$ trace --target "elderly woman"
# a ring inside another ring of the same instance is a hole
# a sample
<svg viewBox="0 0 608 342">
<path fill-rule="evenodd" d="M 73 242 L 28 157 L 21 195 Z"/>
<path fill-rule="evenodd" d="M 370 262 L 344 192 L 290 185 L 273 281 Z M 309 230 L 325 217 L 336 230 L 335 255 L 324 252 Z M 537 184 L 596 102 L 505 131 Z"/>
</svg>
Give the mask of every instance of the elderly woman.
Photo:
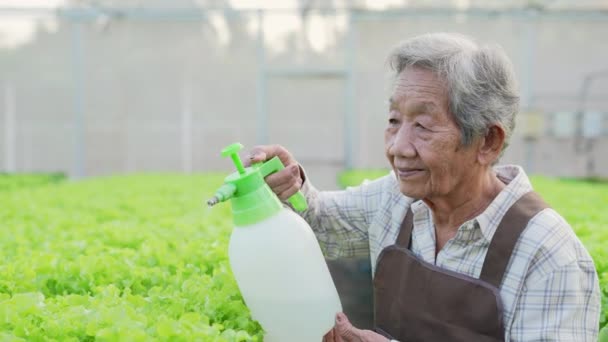
<svg viewBox="0 0 608 342">
<path fill-rule="evenodd" d="M 287 168 L 265 179 L 282 200 L 301 189 L 308 199 L 309 209 L 303 215 L 315 232 L 328 257 L 355 256 L 369 251 L 374 277 L 375 331 L 354 328 L 343 313 L 337 315 L 335 328 L 324 337 L 328 341 L 595 341 L 597 337 L 600 303 L 599 284 L 592 259 L 565 220 L 546 205 L 534 191 L 523 168 L 513 165 L 495 166 L 513 132 L 519 101 L 512 65 L 501 49 L 478 45 L 466 37 L 453 34 L 427 34 L 405 41 L 395 48 L 389 59 L 395 74 L 394 85 L 389 104 L 385 134 L 385 154 L 392 168 L 391 174 L 358 187 L 336 192 L 321 192 L 315 189 L 291 154 L 280 146 L 258 146 L 252 150 L 251 161 L 256 162 L 279 156 Z"/>
</svg>

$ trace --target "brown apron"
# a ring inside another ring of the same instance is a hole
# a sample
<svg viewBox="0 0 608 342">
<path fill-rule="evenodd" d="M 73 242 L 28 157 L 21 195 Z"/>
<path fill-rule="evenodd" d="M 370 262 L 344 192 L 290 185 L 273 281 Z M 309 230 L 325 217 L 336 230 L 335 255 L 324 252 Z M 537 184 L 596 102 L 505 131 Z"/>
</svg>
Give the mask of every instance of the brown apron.
<svg viewBox="0 0 608 342">
<path fill-rule="evenodd" d="M 414 341 L 504 341 L 503 309 L 499 288 L 516 242 L 530 219 L 547 206 L 536 193 L 530 192 L 521 197 L 506 213 L 499 225 L 490 244 L 479 279 L 441 268 L 417 258 L 410 250 L 413 224 L 413 213 L 409 209 L 404 219 L 396 244 L 385 248 L 379 255 L 374 282 L 375 328 L 377 332 L 401 342 Z"/>
</svg>

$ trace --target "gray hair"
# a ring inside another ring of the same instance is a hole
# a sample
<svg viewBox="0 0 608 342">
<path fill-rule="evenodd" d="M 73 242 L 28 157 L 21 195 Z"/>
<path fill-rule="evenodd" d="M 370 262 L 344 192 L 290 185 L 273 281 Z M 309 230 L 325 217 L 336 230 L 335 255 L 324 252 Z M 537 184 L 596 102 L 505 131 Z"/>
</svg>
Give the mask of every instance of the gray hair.
<svg viewBox="0 0 608 342">
<path fill-rule="evenodd" d="M 500 46 L 480 46 L 467 36 L 450 33 L 435 33 L 421 35 L 407 40 L 396 46 L 390 55 L 388 62 L 398 76 L 407 66 L 421 67 L 433 71 L 446 82 L 449 101 L 449 109 L 461 130 L 461 143 L 466 146 L 470 145 L 476 137 L 484 136 L 491 125 L 499 125 L 504 129 L 506 137 L 504 147 L 506 147 L 515 125 L 515 117 L 519 109 L 519 101 L 518 88 L 512 64 Z"/>
</svg>

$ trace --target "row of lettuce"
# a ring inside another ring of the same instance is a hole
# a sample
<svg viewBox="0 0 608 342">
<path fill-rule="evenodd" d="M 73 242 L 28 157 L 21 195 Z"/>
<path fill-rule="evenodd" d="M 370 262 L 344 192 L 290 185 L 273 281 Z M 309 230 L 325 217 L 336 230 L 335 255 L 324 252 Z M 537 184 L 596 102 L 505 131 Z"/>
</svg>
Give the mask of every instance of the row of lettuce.
<svg viewBox="0 0 608 342">
<path fill-rule="evenodd" d="M 61 182 L 67 179 L 65 173 L 38 173 L 24 174 L 2 173 L 0 171 L 0 192 L 20 189 L 34 187 L 48 184 Z"/>
<path fill-rule="evenodd" d="M 0 334 L 1 341 L 138 341 L 161 340 L 184 341 L 262 341 L 262 328 L 253 320 L 243 302 L 229 268 L 226 251 L 230 230 L 229 206 L 217 206 L 210 211 L 203 202 L 221 182 L 221 176 L 212 174 L 192 176 L 170 175 L 137 175 L 96 179 L 74 182 L 66 181 L 24 186 L 1 192 L 0 219 Z"/>
<path fill-rule="evenodd" d="M 203 203 L 222 182 L 221 174 L 209 174 L 188 176 L 172 174 L 139 175 L 99 178 L 73 182 L 60 175 L 20 175 L 0 175 L 0 340 L 13 341 L 43 340 L 48 341 L 137 341 L 160 340 L 187 341 L 263 341 L 263 330 L 251 317 L 242 300 L 228 264 L 227 247 L 231 226 L 229 208 L 225 204 L 208 209 Z M 608 184 L 534 177 L 533 184 L 551 205 L 566 217 L 593 256 L 600 276 L 603 295 L 602 327 L 608 323 L 608 213 L 604 209 L 607 204 Z M 345 172 L 338 178 L 344 186 L 358 184 L 365 178 L 373 178 L 386 174 L 385 169 L 372 172 Z"/>
</svg>

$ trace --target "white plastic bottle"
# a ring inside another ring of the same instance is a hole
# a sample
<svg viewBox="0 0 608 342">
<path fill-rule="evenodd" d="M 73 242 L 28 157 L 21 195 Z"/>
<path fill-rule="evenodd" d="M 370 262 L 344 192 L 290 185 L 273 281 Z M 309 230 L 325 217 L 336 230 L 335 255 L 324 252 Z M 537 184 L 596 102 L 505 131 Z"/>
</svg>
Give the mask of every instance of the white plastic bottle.
<svg viewBox="0 0 608 342">
<path fill-rule="evenodd" d="M 335 314 L 342 311 L 340 300 L 317 241 L 310 227 L 302 218 L 290 210 L 286 209 L 264 181 L 264 177 L 283 168 L 282 162 L 276 157 L 265 163 L 244 168 L 237 154 L 243 145 L 233 144 L 222 151 L 222 155 L 232 157 L 238 171 L 229 176 L 209 204 L 213 204 L 230 198 L 235 226 L 229 244 L 229 257 L 232 270 L 245 302 L 255 319 L 261 324 L 266 333 L 264 342 L 318 342 L 334 326 Z M 288 200 L 296 210 L 306 210 L 306 202 L 301 193 L 297 193 Z"/>
</svg>

